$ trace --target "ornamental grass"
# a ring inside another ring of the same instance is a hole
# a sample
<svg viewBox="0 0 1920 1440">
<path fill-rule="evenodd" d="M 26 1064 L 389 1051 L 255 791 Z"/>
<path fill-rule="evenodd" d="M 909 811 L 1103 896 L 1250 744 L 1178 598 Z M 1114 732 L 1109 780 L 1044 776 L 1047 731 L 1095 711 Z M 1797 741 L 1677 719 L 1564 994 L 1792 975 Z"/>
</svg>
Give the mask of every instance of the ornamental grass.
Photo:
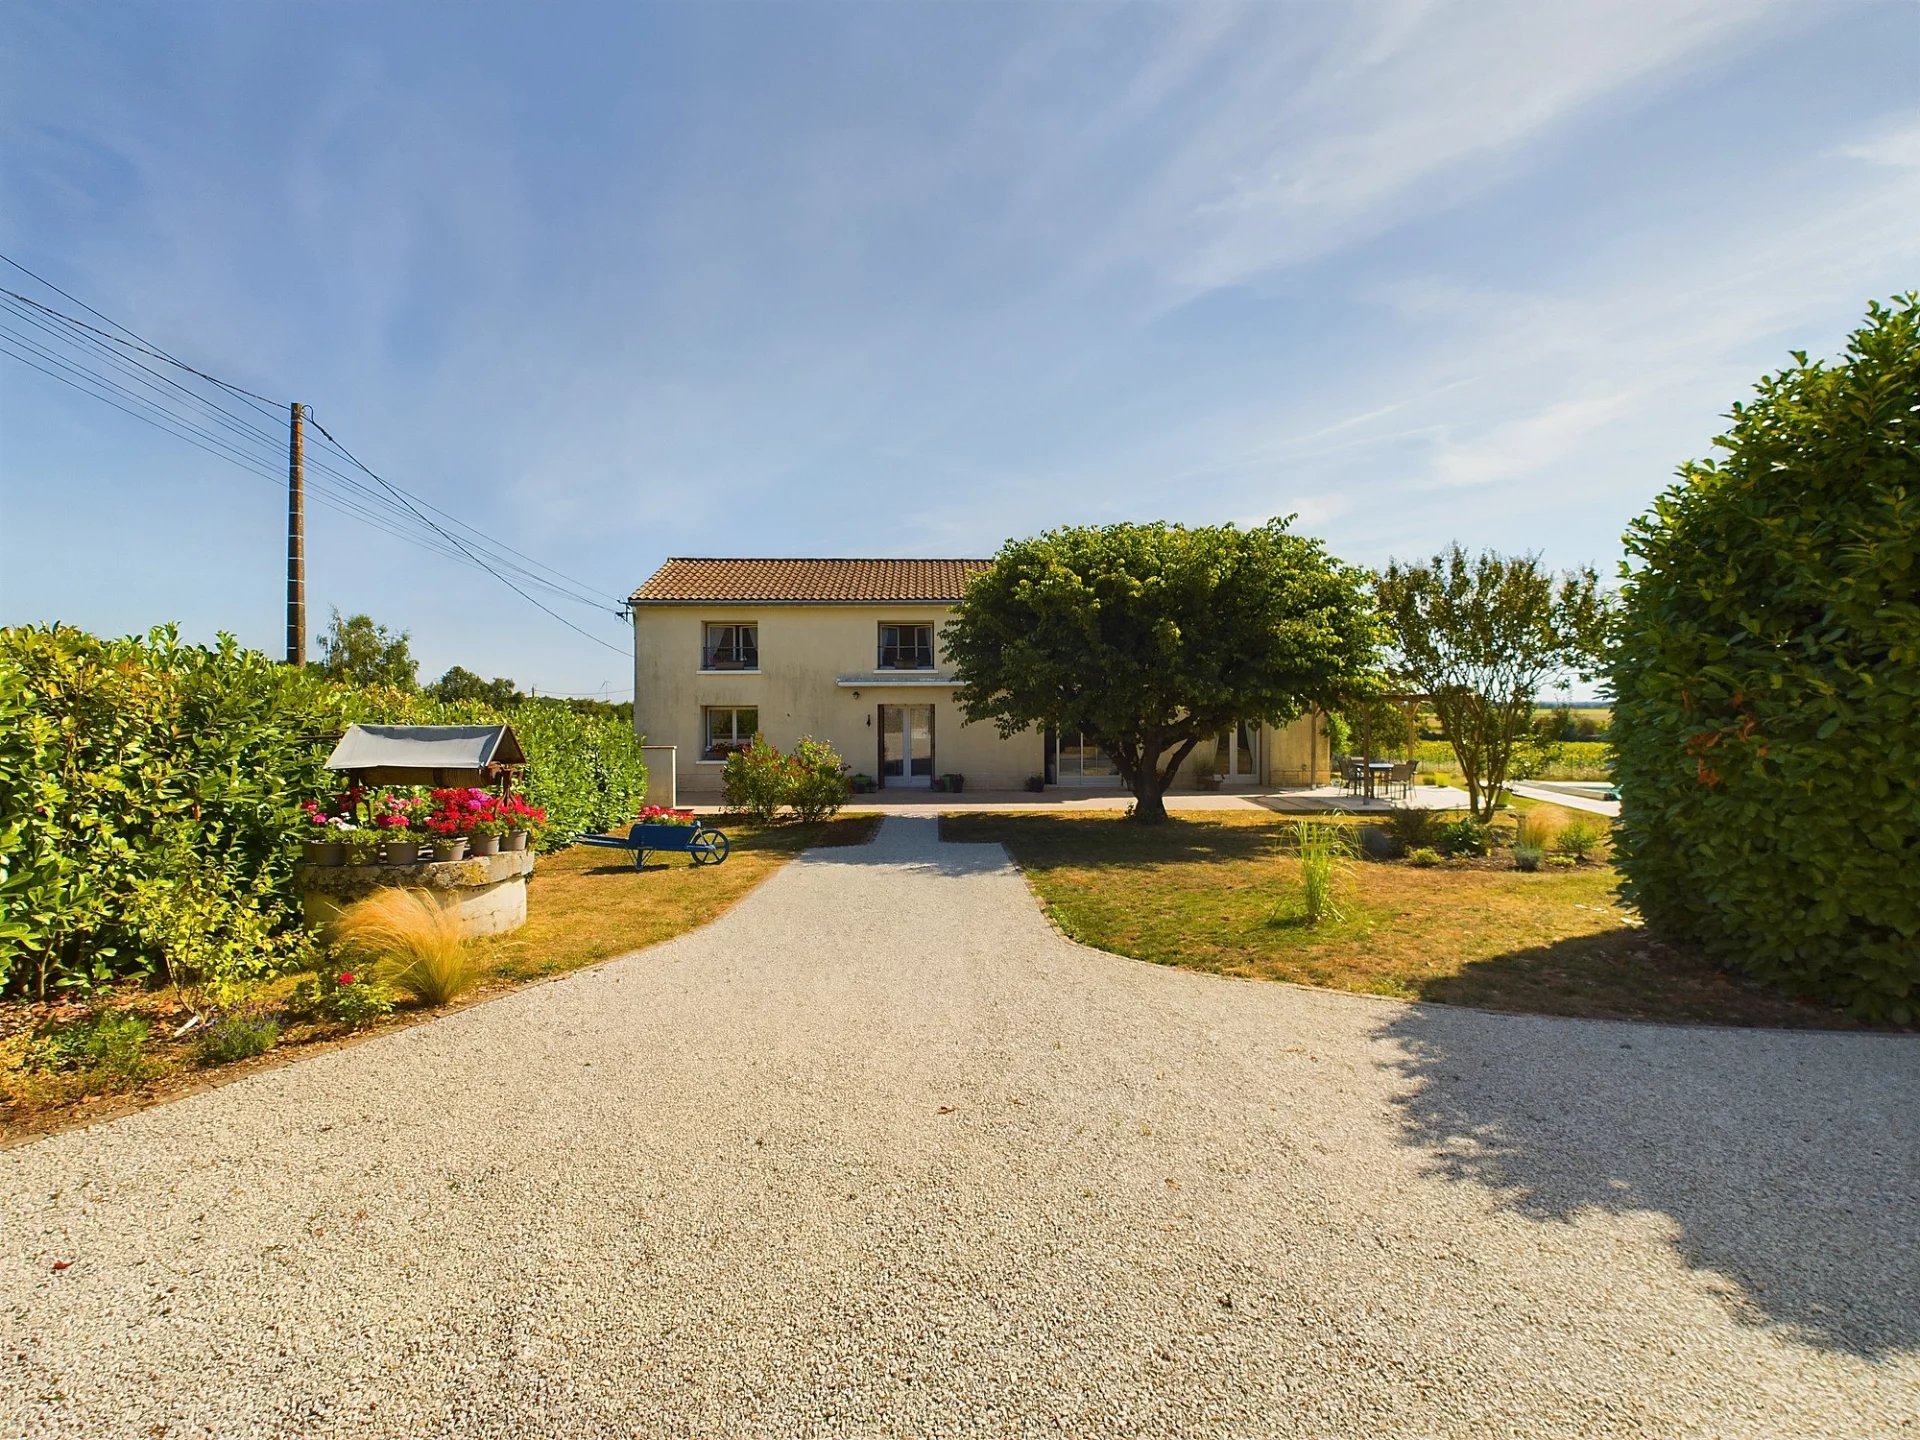
<svg viewBox="0 0 1920 1440">
<path fill-rule="evenodd" d="M 333 923 L 330 939 L 337 954 L 354 961 L 423 1006 L 441 1008 L 473 986 L 477 976 L 456 908 L 427 891 L 386 888 L 346 908 Z"/>
</svg>

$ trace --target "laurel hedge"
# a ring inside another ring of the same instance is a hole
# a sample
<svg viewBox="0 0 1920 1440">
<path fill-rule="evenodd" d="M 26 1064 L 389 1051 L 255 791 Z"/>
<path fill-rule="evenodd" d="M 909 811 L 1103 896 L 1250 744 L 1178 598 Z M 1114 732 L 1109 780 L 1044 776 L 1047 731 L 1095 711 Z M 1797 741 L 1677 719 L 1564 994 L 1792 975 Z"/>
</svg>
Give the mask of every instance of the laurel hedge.
<svg viewBox="0 0 1920 1440">
<path fill-rule="evenodd" d="M 632 728 L 614 716 L 582 714 L 560 703 L 527 701 L 505 712 L 474 704 L 444 705 L 413 692 L 346 687 L 282 665 L 223 636 L 213 647 L 183 644 L 171 626 L 134 638 L 104 640 L 69 626 L 0 628 L 0 991 L 80 990 L 172 969 L 170 935 L 185 925 L 222 932 L 194 950 L 223 957 L 192 979 L 213 982 L 249 978 L 262 966 L 260 936 L 292 935 L 296 924 L 291 881 L 297 804 L 336 787 L 323 767 L 331 738 L 352 721 L 512 723 L 530 759 L 522 788 L 549 812 L 551 846 L 631 817 L 645 793 L 645 770 Z"/>
<path fill-rule="evenodd" d="M 1920 304 L 1911 294 L 1889 306 L 1874 305 L 1838 364 L 1797 363 L 1762 381 L 1752 402 L 1734 407 L 1719 459 L 1692 464 L 1630 530 L 1622 628 L 1613 660 L 1615 778 L 1623 801 L 1615 857 L 1646 919 L 1733 965 L 1793 991 L 1843 1005 L 1861 1016 L 1905 1025 L 1920 1018 L 1920 553 Z"/>
</svg>

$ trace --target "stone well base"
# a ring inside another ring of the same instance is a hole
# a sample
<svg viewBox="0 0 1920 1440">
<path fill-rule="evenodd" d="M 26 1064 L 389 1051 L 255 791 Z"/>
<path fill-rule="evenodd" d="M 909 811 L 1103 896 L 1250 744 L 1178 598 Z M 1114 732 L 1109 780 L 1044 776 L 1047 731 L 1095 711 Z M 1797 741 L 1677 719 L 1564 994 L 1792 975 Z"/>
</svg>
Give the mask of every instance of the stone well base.
<svg viewBox="0 0 1920 1440">
<path fill-rule="evenodd" d="M 324 867 L 305 864 L 295 865 L 295 884 L 301 893 L 304 918 L 310 929 L 319 929 L 351 903 L 386 887 L 431 890 L 453 901 L 460 912 L 463 933 L 473 937 L 515 930 L 525 924 L 527 909 L 527 880 L 535 865 L 532 851 L 522 851 L 450 862 L 433 862 L 405 866 L 373 865 Z"/>
</svg>

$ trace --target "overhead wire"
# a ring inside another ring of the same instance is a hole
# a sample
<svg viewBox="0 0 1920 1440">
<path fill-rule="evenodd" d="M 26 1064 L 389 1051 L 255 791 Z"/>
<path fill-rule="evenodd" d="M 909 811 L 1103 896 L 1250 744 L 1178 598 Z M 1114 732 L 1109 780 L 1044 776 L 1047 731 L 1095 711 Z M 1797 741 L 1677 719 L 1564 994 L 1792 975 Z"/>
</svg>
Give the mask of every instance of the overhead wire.
<svg viewBox="0 0 1920 1440">
<path fill-rule="evenodd" d="M 3 353 L 83 393 L 275 484 L 282 484 L 270 468 L 277 460 L 208 430 L 202 420 L 222 427 L 241 439 L 277 449 L 279 438 L 122 350 L 162 361 L 248 401 L 276 419 L 285 410 L 278 402 L 193 366 L 2 253 L 1 260 L 120 332 L 117 336 L 13 290 L 0 286 L 0 305 L 54 339 L 160 394 L 171 406 L 65 358 L 21 334 L 0 329 L 19 345 L 80 379 L 68 378 L 10 349 Z M 310 457 L 307 466 L 317 474 L 310 484 L 317 502 L 426 550 L 488 572 L 548 616 L 617 653 L 628 653 L 570 622 L 515 583 L 509 575 L 557 597 L 623 616 L 625 600 L 577 581 L 376 474 L 315 419 L 314 424 L 327 445 L 381 488 L 377 490 L 320 457 Z M 199 408 L 184 414 L 155 381 L 163 383 Z M 473 538 L 461 539 L 422 511 L 435 513 Z M 319 475 L 352 494 L 330 493 Z"/>
</svg>

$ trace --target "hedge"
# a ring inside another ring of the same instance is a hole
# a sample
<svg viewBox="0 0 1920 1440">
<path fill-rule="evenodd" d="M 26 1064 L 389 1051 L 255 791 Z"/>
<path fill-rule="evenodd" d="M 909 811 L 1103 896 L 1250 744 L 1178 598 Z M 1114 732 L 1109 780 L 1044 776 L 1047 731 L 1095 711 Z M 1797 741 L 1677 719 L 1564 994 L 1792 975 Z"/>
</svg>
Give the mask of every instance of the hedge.
<svg viewBox="0 0 1920 1440">
<path fill-rule="evenodd" d="M 619 719 L 579 714 L 556 702 L 526 702 L 505 713 L 477 705 L 443 705 L 411 692 L 354 689 L 285 666 L 224 636 L 212 647 L 185 645 L 171 626 L 138 638 L 103 640 L 69 626 L 0 628 L 0 991 L 86 989 L 167 966 L 166 924 L 181 913 L 231 915 L 234 935 L 258 934 L 262 913 L 271 931 L 289 932 L 296 926 L 291 878 L 296 805 L 336 787 L 323 767 L 331 737 L 353 721 L 512 723 L 529 756 L 524 789 L 550 813 L 549 847 L 631 818 L 645 792 L 639 741 Z M 215 889 L 190 908 L 170 891 Z"/>
<path fill-rule="evenodd" d="M 1875 305 L 1839 365 L 1799 362 L 1762 382 L 1752 403 L 1735 406 L 1721 459 L 1691 465 L 1626 536 L 1634 567 L 1624 591 L 1623 626 L 1613 663 L 1615 778 L 1623 801 L 1615 858 L 1648 921 L 1788 990 L 1845 1005 L 1862 1016 L 1905 1024 L 1920 1018 L 1920 436 L 1920 303 L 1911 295 L 1890 308 Z"/>
</svg>

